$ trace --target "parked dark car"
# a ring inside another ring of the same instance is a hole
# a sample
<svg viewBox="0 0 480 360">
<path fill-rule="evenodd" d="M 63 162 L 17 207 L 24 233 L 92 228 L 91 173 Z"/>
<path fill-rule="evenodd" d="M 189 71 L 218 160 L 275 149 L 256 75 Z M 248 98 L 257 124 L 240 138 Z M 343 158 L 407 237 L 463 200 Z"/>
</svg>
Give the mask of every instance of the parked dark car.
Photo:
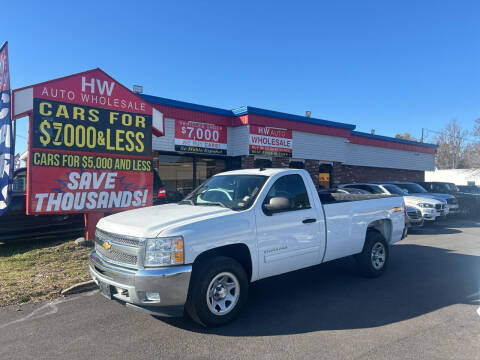
<svg viewBox="0 0 480 360">
<path fill-rule="evenodd" d="M 26 168 L 20 168 L 15 171 L 13 181 L 13 192 L 11 201 L 8 210 L 0 216 L 0 242 L 7 242 L 61 234 L 71 234 L 78 233 L 80 236 L 84 230 L 84 218 L 83 214 L 65 214 L 43 215 L 26 215 Z"/>
<path fill-rule="evenodd" d="M 457 185 L 457 187 L 461 192 L 471 194 L 480 194 L 480 188 L 479 186 L 471 185 Z"/>
<path fill-rule="evenodd" d="M 425 188 L 427 191 L 431 192 L 447 194 L 453 195 L 458 201 L 460 209 L 460 214 L 464 216 L 476 216 L 480 215 L 480 194 L 476 194 L 464 192 L 460 191 L 457 186 L 453 183 L 447 182 L 418 182 L 418 184 Z"/>
<path fill-rule="evenodd" d="M 177 191 L 171 190 L 167 190 L 164 184 L 156 170 L 154 170 L 153 193 L 153 205 L 158 205 L 170 203 L 178 202 L 184 198 L 181 193 Z"/>
</svg>

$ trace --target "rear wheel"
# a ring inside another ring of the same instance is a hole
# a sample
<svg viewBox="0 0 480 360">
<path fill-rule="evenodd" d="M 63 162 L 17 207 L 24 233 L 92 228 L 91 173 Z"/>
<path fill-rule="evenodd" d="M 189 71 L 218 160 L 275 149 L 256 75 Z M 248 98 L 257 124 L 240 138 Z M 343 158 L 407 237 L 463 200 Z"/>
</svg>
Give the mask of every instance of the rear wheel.
<svg viewBox="0 0 480 360">
<path fill-rule="evenodd" d="M 377 230 L 367 230 L 366 240 L 362 252 L 354 257 L 356 258 L 361 274 L 366 277 L 373 278 L 381 276 L 385 271 L 389 262 L 389 248 L 383 236 Z"/>
<path fill-rule="evenodd" d="M 201 261 L 194 269 L 186 305 L 187 314 L 196 322 L 207 327 L 215 327 L 223 325 L 235 319 L 239 313 L 248 296 L 248 281 L 246 273 L 242 266 L 235 260 L 231 258 L 222 256 L 218 256 Z"/>
</svg>

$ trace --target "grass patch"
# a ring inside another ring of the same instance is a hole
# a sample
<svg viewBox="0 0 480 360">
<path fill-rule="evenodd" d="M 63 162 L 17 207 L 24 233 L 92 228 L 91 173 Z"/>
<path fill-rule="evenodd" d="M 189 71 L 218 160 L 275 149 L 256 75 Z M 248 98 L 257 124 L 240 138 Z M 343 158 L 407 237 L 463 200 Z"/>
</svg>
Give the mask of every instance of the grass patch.
<svg viewBox="0 0 480 360">
<path fill-rule="evenodd" d="M 20 302 L 23 303 L 29 302 L 31 299 L 30 295 L 26 294 L 22 295 L 21 295 L 19 299 Z"/>
<path fill-rule="evenodd" d="M 61 290 L 79 282 L 90 280 L 88 269 L 88 255 L 90 248 L 77 246 L 73 240 L 56 240 L 40 240 L 22 243 L 0 244 L 0 307 L 33 301 L 34 302 L 50 299 L 60 296 Z"/>
</svg>

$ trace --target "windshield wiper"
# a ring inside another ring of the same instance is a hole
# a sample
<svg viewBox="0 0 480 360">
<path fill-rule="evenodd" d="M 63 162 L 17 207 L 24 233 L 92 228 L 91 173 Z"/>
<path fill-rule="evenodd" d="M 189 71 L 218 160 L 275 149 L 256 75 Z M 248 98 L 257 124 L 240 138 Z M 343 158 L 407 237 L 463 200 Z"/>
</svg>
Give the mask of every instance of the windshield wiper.
<svg viewBox="0 0 480 360">
<path fill-rule="evenodd" d="M 194 204 L 193 200 L 189 199 L 185 199 L 180 201 L 179 200 L 178 204 L 189 204 L 195 206 L 195 202 Z"/>
<path fill-rule="evenodd" d="M 225 208 L 228 207 L 224 204 L 220 202 L 206 202 L 204 203 L 197 203 L 197 205 L 202 206 L 220 206 Z"/>
</svg>

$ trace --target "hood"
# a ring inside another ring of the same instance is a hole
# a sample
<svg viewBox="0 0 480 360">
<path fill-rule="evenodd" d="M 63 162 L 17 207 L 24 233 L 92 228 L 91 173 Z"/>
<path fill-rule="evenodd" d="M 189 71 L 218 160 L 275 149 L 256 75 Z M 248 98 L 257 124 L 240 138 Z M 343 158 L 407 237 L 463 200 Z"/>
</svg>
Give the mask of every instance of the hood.
<svg viewBox="0 0 480 360">
<path fill-rule="evenodd" d="M 161 231 L 170 226 L 176 224 L 183 224 L 187 222 L 192 222 L 217 216 L 232 213 L 233 210 L 216 206 L 194 206 L 186 204 L 167 204 L 163 205 L 141 208 L 117 213 L 101 219 L 96 226 L 100 229 L 112 233 L 138 237 L 157 237 Z"/>
<path fill-rule="evenodd" d="M 455 193 L 455 197 L 460 198 L 478 199 L 480 199 L 480 194 L 470 193 L 460 191 L 460 192 Z"/>
<path fill-rule="evenodd" d="M 446 201 L 448 199 L 454 198 L 454 196 L 449 194 L 435 193 L 412 193 L 411 195 L 419 197 L 427 197 L 442 201 Z"/>
<path fill-rule="evenodd" d="M 404 198 L 406 205 L 410 206 L 412 205 L 416 205 L 420 203 L 428 203 L 434 205 L 443 203 L 443 201 L 438 200 L 432 197 L 422 196 L 412 196 L 408 195 L 410 196 L 404 196 Z"/>
</svg>

